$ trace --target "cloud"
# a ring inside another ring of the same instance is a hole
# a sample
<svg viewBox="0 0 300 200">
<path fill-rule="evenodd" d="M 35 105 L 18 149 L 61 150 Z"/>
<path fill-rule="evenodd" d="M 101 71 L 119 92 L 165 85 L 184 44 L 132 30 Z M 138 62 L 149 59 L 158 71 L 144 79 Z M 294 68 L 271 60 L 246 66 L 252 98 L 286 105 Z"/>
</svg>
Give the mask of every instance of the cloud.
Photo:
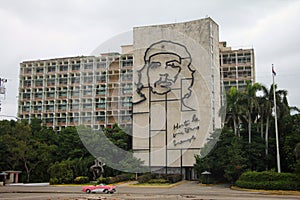
<svg viewBox="0 0 300 200">
<path fill-rule="evenodd" d="M 210 15 L 219 25 L 220 31 L 220 39 L 227 41 L 229 46 L 238 47 L 255 47 L 257 80 L 267 85 L 271 83 L 270 68 L 271 64 L 274 63 L 278 72 L 277 80 L 280 87 L 285 87 L 289 92 L 291 102 L 299 106 L 297 92 L 294 86 L 300 83 L 294 74 L 299 74 L 298 69 L 300 46 L 300 23 L 296 23 L 300 16 L 300 2 L 291 0 L 283 1 L 266 0 L 240 1 L 231 0 L 223 1 L 184 0 L 186 1 L 158 0 L 147 1 L 137 0 L 129 0 L 115 1 L 103 0 L 99 1 L 95 0 L 31 0 L 23 1 L 13 0 L 5 1 L 0 1 L 0 52 L 2 56 L 1 72 L 0 77 L 10 78 L 7 84 L 8 93 L 7 97 L 10 103 L 5 109 L 11 109 L 10 115 L 16 115 L 16 109 L 12 109 L 13 106 L 17 107 L 19 63 L 23 61 L 67 56 L 88 55 L 105 41 L 121 33 L 132 30 L 132 27 L 147 25 L 180 22 L 203 18 Z"/>
</svg>

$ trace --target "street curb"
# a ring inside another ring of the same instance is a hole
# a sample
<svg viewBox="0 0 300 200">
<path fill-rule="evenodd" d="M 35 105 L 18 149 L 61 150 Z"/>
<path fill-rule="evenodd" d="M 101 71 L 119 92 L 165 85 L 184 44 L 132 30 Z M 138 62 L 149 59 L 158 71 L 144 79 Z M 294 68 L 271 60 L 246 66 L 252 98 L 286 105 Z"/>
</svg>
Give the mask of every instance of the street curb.
<svg viewBox="0 0 300 200">
<path fill-rule="evenodd" d="M 182 184 L 186 182 L 185 180 L 183 181 L 181 181 L 173 184 L 167 185 L 154 185 L 156 184 L 150 185 L 139 185 L 129 184 L 126 186 L 131 187 L 143 187 L 158 188 L 171 188 Z"/>
<path fill-rule="evenodd" d="M 231 186 L 230 189 L 240 191 L 256 192 L 260 193 L 274 195 L 300 195 L 300 191 L 295 191 L 279 190 L 264 190 L 252 189 L 242 188 L 235 186 Z"/>
</svg>

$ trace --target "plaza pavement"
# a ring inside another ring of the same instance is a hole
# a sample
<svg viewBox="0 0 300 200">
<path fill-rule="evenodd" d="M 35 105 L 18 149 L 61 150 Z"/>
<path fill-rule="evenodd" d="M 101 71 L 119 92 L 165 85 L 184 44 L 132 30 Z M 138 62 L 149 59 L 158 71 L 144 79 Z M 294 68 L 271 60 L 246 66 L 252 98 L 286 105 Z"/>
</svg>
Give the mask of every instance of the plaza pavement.
<svg viewBox="0 0 300 200">
<path fill-rule="evenodd" d="M 166 187 L 152 186 L 147 187 L 135 186 L 130 183 L 117 184 L 117 192 L 114 194 L 86 194 L 81 191 L 82 186 L 72 186 L 68 185 L 64 186 L 8 186 L 0 187 L 0 200 L 13 200 L 17 199 L 28 200 L 62 200 L 60 199 L 69 200 L 97 200 L 101 199 L 112 200 L 136 200 L 153 200 L 166 199 L 171 200 L 175 199 L 192 200 L 250 200 L 281 200 L 283 199 L 300 200 L 300 192 L 282 192 L 278 191 L 274 192 L 257 190 L 240 190 L 232 189 L 227 185 L 201 185 L 194 181 L 184 181 L 177 184 Z"/>
</svg>

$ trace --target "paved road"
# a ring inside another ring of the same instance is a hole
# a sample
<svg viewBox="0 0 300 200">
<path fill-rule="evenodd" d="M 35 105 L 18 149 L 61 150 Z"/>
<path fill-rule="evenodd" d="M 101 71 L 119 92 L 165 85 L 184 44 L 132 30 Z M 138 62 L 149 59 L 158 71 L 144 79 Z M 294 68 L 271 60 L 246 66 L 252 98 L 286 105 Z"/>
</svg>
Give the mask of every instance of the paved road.
<svg viewBox="0 0 300 200">
<path fill-rule="evenodd" d="M 14 199 L 27 200 L 56 200 L 60 199 L 69 200 L 105 199 L 110 200 L 135 200 L 133 199 L 142 200 L 150 199 L 151 200 L 166 199 L 171 200 L 175 199 L 192 200 L 230 200 L 277 200 L 281 199 L 294 200 L 300 200 L 300 195 L 276 195 L 260 192 L 255 192 L 231 190 L 230 188 L 225 185 L 206 186 L 202 186 L 194 182 L 189 181 L 173 187 L 134 187 L 127 184 L 119 185 L 115 194 L 85 194 L 81 192 L 81 186 L 46 186 L 42 187 L 16 186 L 10 186 L 0 187 L 0 200 L 10 200 Z"/>
</svg>

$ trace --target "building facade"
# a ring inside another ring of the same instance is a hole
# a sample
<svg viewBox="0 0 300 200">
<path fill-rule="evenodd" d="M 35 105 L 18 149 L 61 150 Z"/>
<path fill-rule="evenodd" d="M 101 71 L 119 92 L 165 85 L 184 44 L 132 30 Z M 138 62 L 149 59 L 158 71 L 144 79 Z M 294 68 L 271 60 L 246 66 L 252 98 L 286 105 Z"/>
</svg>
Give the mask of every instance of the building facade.
<svg viewBox="0 0 300 200">
<path fill-rule="evenodd" d="M 201 150 L 205 145 L 210 134 L 221 128 L 221 118 L 219 114 L 221 109 L 220 86 L 219 57 L 219 37 L 218 26 L 211 18 L 207 18 L 188 22 L 134 28 L 133 33 L 135 65 L 134 63 L 134 71 L 133 116 L 133 147 L 134 155 L 144 161 L 144 164 L 154 171 L 162 173 L 180 173 L 187 179 L 196 179 L 196 174 L 193 168 L 195 161 L 194 155 L 199 155 Z"/>
<path fill-rule="evenodd" d="M 103 54 L 97 57 L 93 56 L 70 57 L 45 60 L 25 61 L 20 64 L 19 102 L 18 115 L 21 119 L 25 119 L 29 120 L 33 118 L 41 119 L 47 127 L 52 127 L 56 130 L 60 130 L 65 127 L 83 124 L 92 128 L 97 129 L 111 126 L 116 123 L 122 126 L 131 126 L 132 96 L 132 74 L 133 58 L 132 54 L 127 54 L 112 53 L 108 54 Z"/>
<path fill-rule="evenodd" d="M 241 49 L 233 49 L 227 46 L 226 42 L 219 42 L 220 54 L 220 64 L 221 82 L 227 92 L 231 87 L 235 87 L 240 90 L 245 89 L 246 83 L 248 80 L 252 85 L 255 81 L 255 63 L 254 50 L 253 48 Z"/>
<path fill-rule="evenodd" d="M 211 18 L 207 18 L 188 22 L 140 27 L 133 28 L 133 45 L 122 46 L 122 53 L 109 53 L 98 56 L 85 56 L 60 58 L 43 60 L 25 61 L 20 64 L 19 102 L 18 117 L 29 120 L 33 118 L 41 119 L 46 126 L 59 130 L 69 126 L 85 125 L 94 129 L 109 127 L 115 124 L 132 128 L 132 144 L 134 155 L 142 160 L 153 171 L 164 173 L 180 173 L 187 179 L 193 179 L 197 176 L 193 168 L 195 160 L 193 155 L 199 155 L 201 149 L 204 148 L 210 135 L 222 128 L 223 107 L 222 86 L 227 90 L 234 85 L 239 89 L 245 88 L 246 81 L 255 82 L 254 53 L 253 49 L 244 49 L 234 50 L 226 46 L 226 42 L 219 42 L 219 26 Z"/>
</svg>

